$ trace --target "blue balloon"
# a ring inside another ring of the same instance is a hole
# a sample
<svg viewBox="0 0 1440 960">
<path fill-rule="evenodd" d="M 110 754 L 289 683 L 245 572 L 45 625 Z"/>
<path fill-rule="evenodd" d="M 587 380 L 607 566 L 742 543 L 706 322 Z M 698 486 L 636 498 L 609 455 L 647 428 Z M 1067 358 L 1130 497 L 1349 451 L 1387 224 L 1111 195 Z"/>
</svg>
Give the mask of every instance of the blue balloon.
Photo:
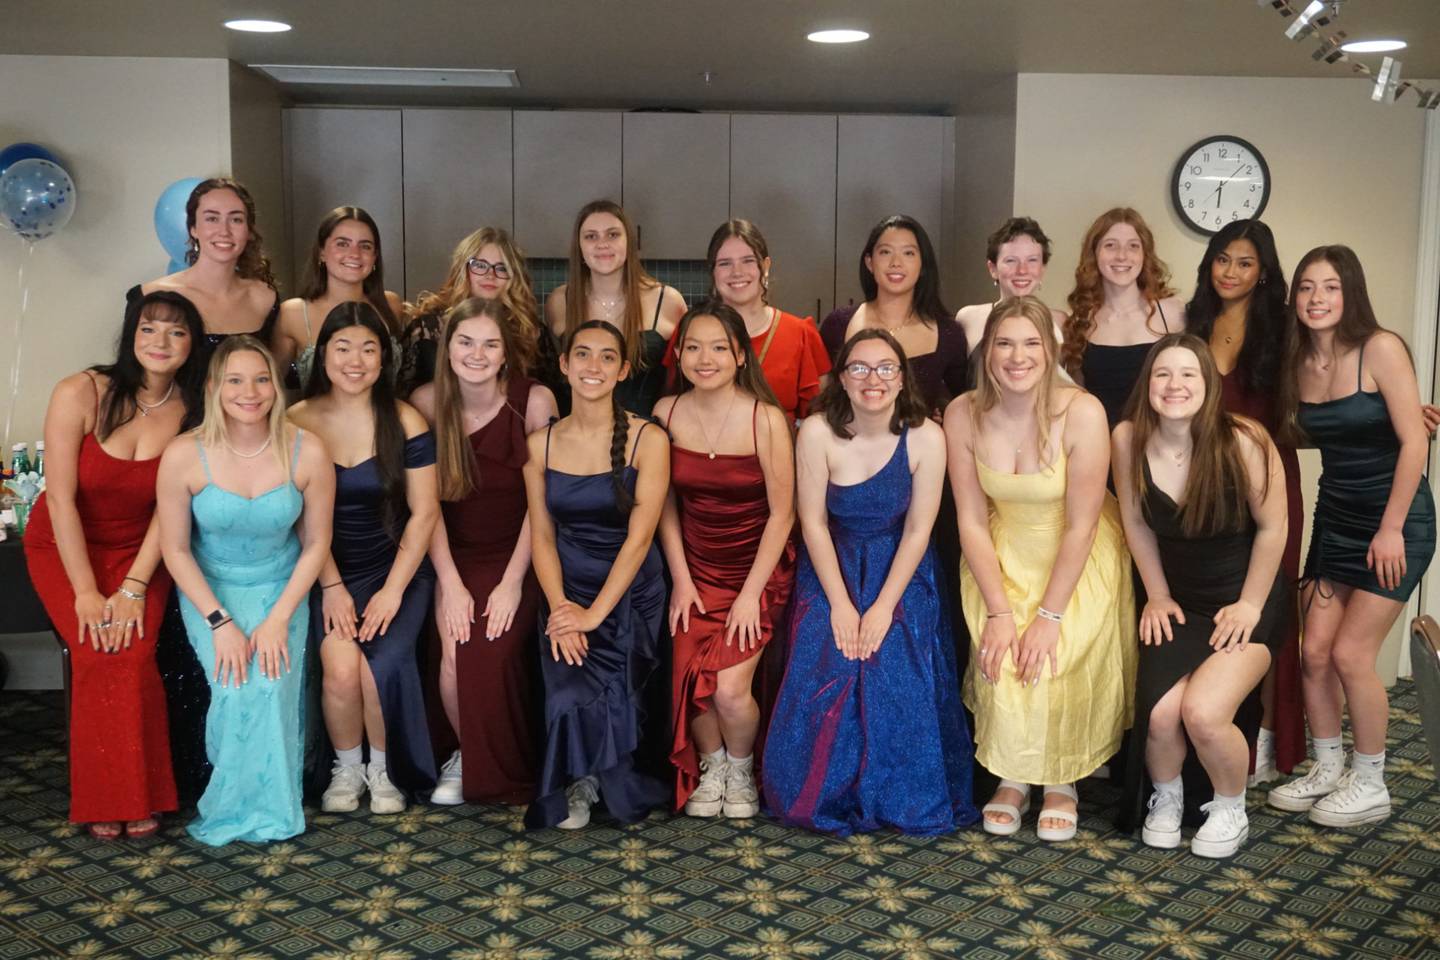
<svg viewBox="0 0 1440 960">
<path fill-rule="evenodd" d="M 77 196 L 75 186 L 69 174 L 57 164 L 46 159 L 30 158 L 12 163 L 0 177 L 0 218 L 23 239 L 33 242 L 44 239 L 64 228 L 74 214 Z"/>
<path fill-rule="evenodd" d="M 166 187 L 157 200 L 154 211 L 154 227 L 160 243 L 173 261 L 185 261 L 190 242 L 190 238 L 186 223 L 185 209 L 191 193 L 202 182 L 202 178 L 190 177 L 178 180 Z"/>
<path fill-rule="evenodd" d="M 167 269 L 167 274 L 173 274 L 187 269 L 189 265 L 184 259 L 171 259 L 168 264 Z"/>
<path fill-rule="evenodd" d="M 37 144 L 28 142 L 18 142 L 0 150 L 0 176 L 13 164 L 23 159 L 43 159 L 60 166 L 58 158 L 45 148 Z"/>
</svg>

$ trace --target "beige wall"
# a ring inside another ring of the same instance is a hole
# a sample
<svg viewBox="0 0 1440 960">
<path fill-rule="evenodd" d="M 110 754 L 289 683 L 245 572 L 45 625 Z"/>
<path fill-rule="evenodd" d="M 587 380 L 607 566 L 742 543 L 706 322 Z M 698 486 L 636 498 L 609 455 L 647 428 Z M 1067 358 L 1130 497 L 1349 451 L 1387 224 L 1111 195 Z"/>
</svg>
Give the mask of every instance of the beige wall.
<svg viewBox="0 0 1440 960">
<path fill-rule="evenodd" d="M 153 205 L 165 186 L 182 177 L 227 173 L 230 163 L 229 93 L 226 60 L 2 56 L 0 60 L 0 147 L 21 140 L 41 143 L 58 155 L 76 182 L 78 198 L 75 215 L 65 230 L 37 244 L 25 263 L 29 302 L 23 339 L 23 367 L 14 438 L 32 441 L 40 437 L 45 405 L 55 381 L 83 366 L 112 357 L 127 288 L 162 274 L 169 260 L 153 231 Z M 16 277 L 23 246 L 13 234 L 0 230 L 0 363 L 3 367 L 1 404 L 8 403 L 8 375 L 15 347 L 12 334 L 21 299 Z"/>
<path fill-rule="evenodd" d="M 284 296 L 289 296 L 295 289 L 290 230 L 285 222 L 285 198 L 283 128 L 283 109 L 287 102 L 275 84 L 261 74 L 232 61 L 229 66 L 230 137 L 232 152 L 232 175 L 246 186 L 255 201 L 257 216 L 274 274 Z"/>
<path fill-rule="evenodd" d="M 1064 306 L 1084 232 L 1096 216 L 1111 206 L 1132 205 L 1146 217 L 1181 296 L 1189 298 L 1206 240 L 1183 226 L 1168 202 L 1169 178 L 1182 151 L 1207 135 L 1229 133 L 1251 141 L 1268 160 L 1273 190 L 1263 218 L 1273 229 L 1287 271 L 1310 248 L 1323 243 L 1348 243 L 1365 265 L 1370 293 L 1381 324 L 1412 337 L 1425 113 L 1408 103 L 1388 107 L 1371 102 L 1368 83 L 1352 78 L 1321 79 L 1028 75 L 1018 77 L 1015 146 L 1014 212 L 1038 218 L 1056 245 L 1043 294 L 1054 306 Z M 1307 509 L 1314 501 L 1319 456 L 1302 452 Z M 1381 659 L 1382 674 L 1393 679 L 1403 623 L 1392 633 Z"/>
</svg>

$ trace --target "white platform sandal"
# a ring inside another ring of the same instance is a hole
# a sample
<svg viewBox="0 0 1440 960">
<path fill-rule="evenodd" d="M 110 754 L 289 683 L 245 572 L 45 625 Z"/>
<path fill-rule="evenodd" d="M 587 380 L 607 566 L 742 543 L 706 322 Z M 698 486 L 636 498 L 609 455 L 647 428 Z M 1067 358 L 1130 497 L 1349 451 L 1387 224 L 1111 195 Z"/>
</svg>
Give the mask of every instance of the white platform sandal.
<svg viewBox="0 0 1440 960">
<path fill-rule="evenodd" d="M 1072 784 L 1061 784 L 1043 786 L 1042 796 L 1053 794 L 1067 796 L 1077 803 L 1077 812 L 1042 808 L 1037 821 L 1036 834 L 1038 839 L 1048 842 L 1061 842 L 1073 839 L 1077 832 L 1078 818 L 1078 794 Z M 1047 819 L 1068 821 L 1068 826 L 1059 829 L 1040 827 L 1039 822 Z"/>
<path fill-rule="evenodd" d="M 1010 789 L 1022 793 L 1023 799 L 1019 806 L 1007 803 L 994 802 L 988 803 L 982 807 L 982 824 L 985 832 L 1000 836 L 1011 836 L 1019 831 L 1023 817 L 1030 807 L 1030 785 L 1002 779 L 997 788 L 996 793 L 1003 789 Z M 1007 814 L 1012 818 L 1008 823 L 995 822 L 983 815 L 990 812 Z"/>
</svg>

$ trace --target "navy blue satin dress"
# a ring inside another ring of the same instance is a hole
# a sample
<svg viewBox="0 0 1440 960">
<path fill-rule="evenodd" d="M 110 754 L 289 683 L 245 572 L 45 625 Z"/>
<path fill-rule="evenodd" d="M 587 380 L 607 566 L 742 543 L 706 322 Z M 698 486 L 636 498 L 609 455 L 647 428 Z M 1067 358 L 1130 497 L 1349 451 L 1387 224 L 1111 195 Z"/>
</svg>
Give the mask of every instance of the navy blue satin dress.
<svg viewBox="0 0 1440 960">
<path fill-rule="evenodd" d="M 406 588 L 400 607 L 386 632 L 359 646 L 371 669 L 378 690 L 385 727 L 387 773 L 392 782 L 413 799 L 433 789 L 436 775 L 417 660 L 418 640 L 430 609 L 436 580 L 429 558 L 423 560 Z M 395 539 L 384 527 L 382 506 L 384 497 L 375 457 L 350 467 L 337 466 L 332 554 L 360 619 L 372 596 L 383 586 L 398 553 L 398 537 L 408 519 L 408 510 L 396 518 Z M 405 469 L 417 469 L 435 464 L 435 445 L 432 433 L 426 432 L 407 439 L 404 451 Z M 316 624 L 317 636 L 323 636 L 323 619 Z M 321 615 L 317 590 L 314 614 Z"/>
<path fill-rule="evenodd" d="M 933 545 L 929 547 L 895 609 L 893 624 L 876 653 L 864 661 L 847 660 L 836 647 L 830 620 L 831 607 L 807 552 L 802 553 L 792 603 L 790 659 L 767 736 L 764 790 L 768 809 L 786 824 L 842 835 L 888 827 L 915 834 L 947 833 L 978 820 L 972 800 L 972 747 L 961 709 L 953 649 Z M 830 535 L 851 600 L 861 613 L 874 603 L 887 577 L 901 539 L 912 490 L 905 431 L 886 465 L 868 480 L 849 486 L 829 485 L 826 498 Z"/>
<path fill-rule="evenodd" d="M 668 801 L 668 786 L 635 768 L 635 752 L 645 738 L 644 688 L 650 683 L 669 679 L 656 671 L 659 639 L 664 625 L 666 594 L 660 551 L 652 542 L 628 590 L 598 628 L 587 633 L 588 653 L 578 667 L 553 658 L 543 627 L 550 611 L 546 603 L 541 608 L 540 655 L 545 701 L 545 745 L 537 798 L 526 812 L 525 824 L 532 829 L 552 826 L 568 817 L 566 786 L 588 774 L 599 779 L 601 801 L 616 820 L 633 823 Z M 553 520 L 566 599 L 587 607 L 598 595 L 627 536 L 629 517 L 616 507 L 611 473 L 577 476 L 548 468 L 548 432 L 545 505 Z M 633 494 L 637 472 L 632 464 L 624 469 L 624 483 Z"/>
</svg>

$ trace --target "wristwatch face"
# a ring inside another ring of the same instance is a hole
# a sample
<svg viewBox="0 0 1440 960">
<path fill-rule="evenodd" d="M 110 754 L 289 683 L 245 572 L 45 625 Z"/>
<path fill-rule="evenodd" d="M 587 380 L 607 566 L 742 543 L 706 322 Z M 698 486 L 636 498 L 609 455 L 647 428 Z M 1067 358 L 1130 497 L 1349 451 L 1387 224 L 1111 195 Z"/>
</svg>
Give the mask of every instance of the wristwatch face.
<svg viewBox="0 0 1440 960">
<path fill-rule="evenodd" d="M 211 628 L 217 627 L 225 621 L 229 616 L 228 612 L 222 607 L 210 613 L 206 618 L 207 622 Z"/>
</svg>

